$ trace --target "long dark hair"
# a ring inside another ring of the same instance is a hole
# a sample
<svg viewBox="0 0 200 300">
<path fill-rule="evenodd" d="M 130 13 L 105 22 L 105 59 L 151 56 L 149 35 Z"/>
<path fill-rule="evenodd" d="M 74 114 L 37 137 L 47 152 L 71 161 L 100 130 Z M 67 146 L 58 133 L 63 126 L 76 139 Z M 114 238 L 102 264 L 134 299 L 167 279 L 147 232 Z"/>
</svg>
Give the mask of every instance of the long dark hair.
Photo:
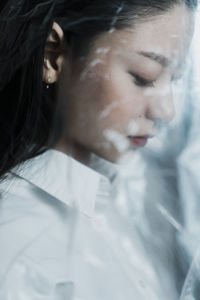
<svg viewBox="0 0 200 300">
<path fill-rule="evenodd" d="M 45 44 L 54 20 L 60 25 L 70 42 L 73 60 L 81 55 L 86 54 L 94 37 L 113 28 L 121 29 L 141 18 L 164 13 L 176 4 L 183 3 L 191 9 L 195 9 L 198 0 L 75 0 L 13 0 L 7 1 L 1 0 L 0 29 L 0 149 L 0 179 L 4 176 L 10 169 L 32 157 L 36 156 L 52 147 L 58 139 L 61 131 L 61 125 L 57 116 L 59 114 L 54 97 L 54 87 L 47 91 L 42 80 L 42 72 Z"/>
</svg>

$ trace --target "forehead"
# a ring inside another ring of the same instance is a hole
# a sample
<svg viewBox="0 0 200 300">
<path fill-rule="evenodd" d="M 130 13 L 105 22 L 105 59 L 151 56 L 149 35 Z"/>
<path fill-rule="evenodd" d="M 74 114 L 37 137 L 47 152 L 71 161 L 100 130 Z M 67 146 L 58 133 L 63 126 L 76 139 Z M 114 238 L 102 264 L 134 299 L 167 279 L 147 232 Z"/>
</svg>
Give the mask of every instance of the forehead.
<svg viewBox="0 0 200 300">
<path fill-rule="evenodd" d="M 111 33 L 106 33 L 99 42 L 103 42 L 108 47 L 120 52 L 125 55 L 135 52 L 141 52 L 158 53 L 170 59 L 174 57 L 181 59 L 186 53 L 190 44 L 193 30 L 193 12 L 183 5 L 176 5 L 167 12 L 162 15 L 146 18 L 143 22 L 139 22 L 123 30 L 117 30 Z"/>
</svg>

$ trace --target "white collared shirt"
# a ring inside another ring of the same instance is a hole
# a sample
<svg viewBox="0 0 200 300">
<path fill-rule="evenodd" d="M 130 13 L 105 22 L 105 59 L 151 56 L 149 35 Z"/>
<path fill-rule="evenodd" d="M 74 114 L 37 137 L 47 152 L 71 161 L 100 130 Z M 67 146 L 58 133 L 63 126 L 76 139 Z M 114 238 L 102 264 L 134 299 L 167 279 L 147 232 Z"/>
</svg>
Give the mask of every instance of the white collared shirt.
<svg viewBox="0 0 200 300">
<path fill-rule="evenodd" d="M 10 175 L 7 180 L 0 185 L 1 196 L 0 205 L 0 300 L 120 300 L 160 300 L 169 299 L 169 293 L 165 294 L 161 288 L 162 284 L 151 261 L 148 256 L 148 250 L 143 245 L 136 228 L 118 213 L 109 196 L 109 183 L 107 179 L 98 173 L 60 152 L 54 150 L 50 150 L 45 153 L 31 160 L 22 168 L 16 168 L 12 171 L 18 176 Z M 176 299 L 171 296 L 170 300 Z"/>
</svg>

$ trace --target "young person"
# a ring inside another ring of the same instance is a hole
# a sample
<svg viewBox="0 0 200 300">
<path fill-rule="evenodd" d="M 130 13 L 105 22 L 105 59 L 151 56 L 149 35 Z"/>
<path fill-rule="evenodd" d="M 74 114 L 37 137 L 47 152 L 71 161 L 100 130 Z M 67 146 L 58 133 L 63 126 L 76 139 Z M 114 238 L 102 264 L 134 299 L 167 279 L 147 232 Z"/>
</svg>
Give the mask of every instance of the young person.
<svg viewBox="0 0 200 300">
<path fill-rule="evenodd" d="M 176 299 L 177 295 L 172 283 L 166 285 L 159 279 L 159 274 L 147 258 L 146 251 L 139 240 L 125 240 L 121 230 L 131 236 L 131 229 L 124 219 L 120 221 L 105 191 L 106 179 L 89 167 L 92 153 L 110 162 L 119 162 L 129 151 L 133 152 L 146 145 L 149 139 L 156 135 L 159 123 L 166 123 L 172 120 L 174 113 L 172 89 L 173 82 L 181 76 L 183 65 L 192 39 L 194 11 L 197 4 L 195 0 L 148 0 L 105 1 L 93 0 L 69 1 L 63 0 L 33 1 L 9 1 L 1 12 L 0 80 L 1 106 L 0 117 L 1 127 L 0 166 L 1 186 L 1 230 L 0 299 L 105 299 L 168 299 L 170 290 L 170 299 Z M 139 264 L 134 260 L 135 246 L 142 259 Z"/>
</svg>

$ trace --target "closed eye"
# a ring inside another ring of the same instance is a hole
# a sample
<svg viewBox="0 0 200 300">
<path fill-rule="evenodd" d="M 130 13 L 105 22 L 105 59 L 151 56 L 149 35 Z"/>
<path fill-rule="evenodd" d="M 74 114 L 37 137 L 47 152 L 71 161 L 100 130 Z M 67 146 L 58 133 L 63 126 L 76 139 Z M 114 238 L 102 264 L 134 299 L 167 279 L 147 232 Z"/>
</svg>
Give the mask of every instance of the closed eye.
<svg viewBox="0 0 200 300">
<path fill-rule="evenodd" d="M 141 87 L 154 87 L 154 82 L 156 81 L 151 81 L 147 80 L 144 78 L 136 74 L 131 73 L 131 75 L 135 80 L 136 85 L 140 86 Z"/>
</svg>

